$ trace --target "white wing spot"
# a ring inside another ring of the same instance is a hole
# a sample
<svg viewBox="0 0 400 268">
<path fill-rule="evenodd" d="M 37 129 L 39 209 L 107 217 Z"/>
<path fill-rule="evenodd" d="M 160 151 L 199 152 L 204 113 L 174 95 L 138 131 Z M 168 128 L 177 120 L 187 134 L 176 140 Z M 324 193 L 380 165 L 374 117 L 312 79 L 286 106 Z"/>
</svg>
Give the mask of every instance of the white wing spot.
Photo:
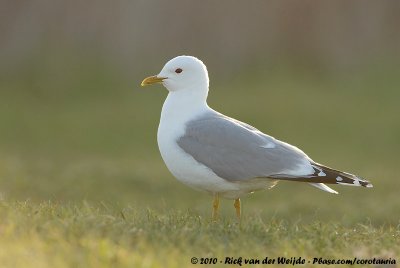
<svg viewBox="0 0 400 268">
<path fill-rule="evenodd" d="M 358 179 L 355 179 L 353 182 L 353 184 L 357 186 L 361 186 L 361 185 Z"/>
<path fill-rule="evenodd" d="M 268 142 L 267 144 L 260 146 L 263 148 L 269 149 L 274 148 L 276 147 L 275 143 L 271 142 Z"/>
<path fill-rule="evenodd" d="M 343 177 L 342 179 L 339 175 L 336 179 L 336 181 L 343 181 Z"/>
<path fill-rule="evenodd" d="M 320 172 L 319 171 L 318 176 L 326 176 L 326 175 L 321 169 Z"/>
</svg>

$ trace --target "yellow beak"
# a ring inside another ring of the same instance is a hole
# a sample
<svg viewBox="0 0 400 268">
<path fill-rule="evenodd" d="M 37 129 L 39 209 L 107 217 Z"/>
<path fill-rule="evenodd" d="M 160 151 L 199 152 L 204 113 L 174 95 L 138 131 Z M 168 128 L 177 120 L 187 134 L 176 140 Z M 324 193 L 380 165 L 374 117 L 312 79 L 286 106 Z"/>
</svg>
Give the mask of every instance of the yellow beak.
<svg viewBox="0 0 400 268">
<path fill-rule="evenodd" d="M 164 79 L 167 79 L 164 77 L 151 76 L 146 78 L 141 82 L 141 86 L 145 86 L 150 85 L 157 83 L 162 83 Z"/>
</svg>

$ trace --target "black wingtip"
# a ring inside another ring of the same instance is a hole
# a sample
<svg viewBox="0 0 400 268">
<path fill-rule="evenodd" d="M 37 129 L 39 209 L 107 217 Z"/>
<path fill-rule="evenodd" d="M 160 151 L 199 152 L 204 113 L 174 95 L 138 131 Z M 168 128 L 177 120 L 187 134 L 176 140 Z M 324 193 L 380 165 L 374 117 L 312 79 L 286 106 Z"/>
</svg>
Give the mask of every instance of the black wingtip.
<svg viewBox="0 0 400 268">
<path fill-rule="evenodd" d="M 373 186 L 369 181 L 355 175 L 337 170 L 331 168 L 320 164 L 314 163 L 313 165 L 314 169 L 316 169 L 320 171 L 321 169 L 324 173 L 325 171 L 324 176 L 326 176 L 331 179 L 334 178 L 336 182 L 336 184 L 339 184 L 351 186 L 360 186 L 368 188 L 373 188 Z"/>
</svg>

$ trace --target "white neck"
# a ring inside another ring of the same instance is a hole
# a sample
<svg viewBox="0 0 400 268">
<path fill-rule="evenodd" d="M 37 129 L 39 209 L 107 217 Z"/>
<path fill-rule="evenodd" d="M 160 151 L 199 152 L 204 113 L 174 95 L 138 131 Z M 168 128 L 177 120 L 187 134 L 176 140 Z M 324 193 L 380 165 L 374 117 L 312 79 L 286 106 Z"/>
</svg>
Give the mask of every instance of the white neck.
<svg viewBox="0 0 400 268">
<path fill-rule="evenodd" d="M 209 108 L 206 101 L 208 93 L 208 89 L 201 89 L 195 87 L 191 88 L 187 88 L 183 90 L 174 91 L 170 91 L 163 105 L 161 116 L 161 121 L 166 120 L 180 121 L 185 122 L 198 115 L 204 112 Z"/>
</svg>

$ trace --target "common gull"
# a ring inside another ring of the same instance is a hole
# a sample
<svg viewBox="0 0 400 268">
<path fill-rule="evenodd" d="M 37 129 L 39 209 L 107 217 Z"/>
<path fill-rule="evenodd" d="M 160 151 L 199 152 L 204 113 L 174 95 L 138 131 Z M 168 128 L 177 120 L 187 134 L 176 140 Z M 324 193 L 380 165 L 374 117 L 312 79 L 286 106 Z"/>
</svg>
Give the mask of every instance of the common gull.
<svg viewBox="0 0 400 268">
<path fill-rule="evenodd" d="M 178 56 L 167 62 L 158 75 L 147 77 L 142 81 L 141 86 L 162 83 L 169 93 L 163 105 L 158 130 L 157 140 L 161 155 L 169 171 L 181 182 L 195 189 L 207 192 L 214 196 L 213 203 L 212 218 L 217 219 L 220 197 L 233 199 L 237 217 L 240 219 L 241 213 L 240 197 L 254 191 L 271 188 L 280 180 L 299 182 L 305 182 L 327 192 L 337 194 L 337 192 L 324 184 L 337 184 L 353 186 L 373 187 L 368 181 L 355 175 L 328 167 L 314 161 L 298 148 L 268 135 L 250 125 L 224 115 L 210 108 L 207 103 L 207 97 L 209 89 L 209 81 L 207 68 L 200 59 L 190 56 Z"/>
</svg>

